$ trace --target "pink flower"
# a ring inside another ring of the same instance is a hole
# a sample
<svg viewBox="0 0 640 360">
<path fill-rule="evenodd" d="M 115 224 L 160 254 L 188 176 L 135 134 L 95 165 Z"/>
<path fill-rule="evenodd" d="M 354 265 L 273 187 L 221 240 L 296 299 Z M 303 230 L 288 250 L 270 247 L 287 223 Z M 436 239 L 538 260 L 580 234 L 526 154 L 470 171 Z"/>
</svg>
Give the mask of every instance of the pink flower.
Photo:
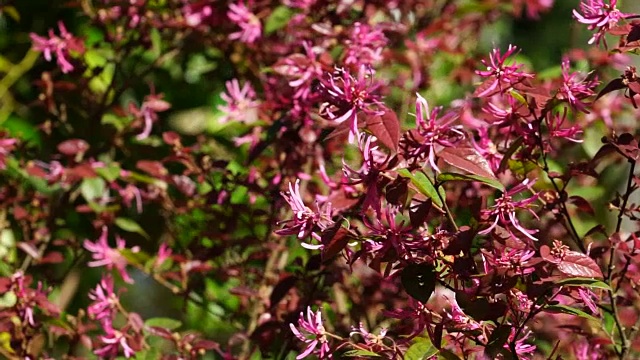
<svg viewBox="0 0 640 360">
<path fill-rule="evenodd" d="M 153 93 L 145 97 L 145 99 L 140 108 L 138 108 L 132 104 L 130 106 L 130 112 L 137 118 L 143 120 L 144 125 L 142 133 L 137 135 L 135 139 L 142 140 L 149 137 L 154 122 L 158 120 L 157 112 L 163 112 L 170 109 L 171 105 L 162 99 L 163 95 L 161 94 L 157 94 Z"/>
<path fill-rule="evenodd" d="M 533 273 L 535 269 L 529 261 L 535 256 L 535 251 L 529 250 L 520 250 L 512 249 L 507 252 L 503 250 L 494 251 L 494 254 L 484 249 L 482 251 L 485 262 L 485 272 L 488 273 L 493 269 L 503 272 L 505 272 L 509 275 L 527 275 Z"/>
<path fill-rule="evenodd" d="M 579 22 L 588 25 L 588 29 L 593 31 L 597 29 L 596 33 L 592 36 L 588 43 L 591 44 L 600 42 L 600 40 L 604 39 L 604 35 L 610 30 L 622 19 L 627 15 L 617 9 L 617 0 L 610 0 L 608 5 L 604 0 L 583 0 L 580 5 L 580 9 L 581 13 L 574 9 L 573 11 L 573 15 L 577 20 Z"/>
<path fill-rule="evenodd" d="M 519 338 L 515 340 L 515 351 L 518 357 L 522 359 L 530 359 L 536 349 L 536 345 L 527 344 L 526 341 L 532 334 L 531 330 L 527 329 L 524 331 L 520 331 Z M 504 348 L 509 349 L 509 343 L 511 343 L 516 335 L 516 328 L 512 327 L 507 343 L 504 345 Z"/>
<path fill-rule="evenodd" d="M 83 247 L 93 253 L 92 255 L 93 261 L 88 262 L 88 266 L 95 267 L 105 266 L 109 269 L 116 268 L 122 277 L 124 281 L 131 284 L 135 281 L 127 274 L 126 267 L 128 263 L 126 258 L 122 255 L 120 251 L 126 249 L 124 240 L 118 236 L 116 236 L 116 248 L 110 248 L 107 240 L 108 234 L 108 230 L 106 226 L 104 226 L 100 237 L 95 243 L 85 239 Z M 131 250 L 137 251 L 137 247 Z"/>
<path fill-rule="evenodd" d="M 382 30 L 373 27 L 369 25 L 356 22 L 353 26 L 348 39 L 345 43 L 346 45 L 344 63 L 348 65 L 372 65 L 378 62 L 382 59 L 382 51 L 387 43 L 387 39 Z"/>
<path fill-rule="evenodd" d="M 481 234 L 486 234 L 490 232 L 499 224 L 508 229 L 510 233 L 509 226 L 513 226 L 524 235 L 532 240 L 538 241 L 532 234 L 537 232 L 537 230 L 531 230 L 524 228 L 516 217 L 516 209 L 525 209 L 537 218 L 536 214 L 529 206 L 538 199 L 537 194 L 525 199 L 517 201 L 513 200 L 513 196 L 531 188 L 530 179 L 525 179 L 524 181 L 506 192 L 499 198 L 495 202 L 491 209 L 486 209 L 482 211 L 482 216 L 494 217 L 493 223 L 486 229 L 478 233 Z M 515 235 L 511 233 L 514 237 Z"/>
<path fill-rule="evenodd" d="M 3 138 L 5 139 L 0 139 L 0 170 L 2 170 L 6 168 L 6 156 L 14 149 L 15 145 L 17 142 L 17 140 L 12 138 Z"/>
<path fill-rule="evenodd" d="M 479 76 L 490 78 L 490 82 L 484 90 L 477 94 L 478 97 L 483 97 L 488 95 L 497 90 L 504 93 L 505 92 L 514 85 L 519 83 L 529 78 L 533 78 L 534 75 L 520 71 L 520 68 L 524 65 L 520 64 L 506 65 L 506 59 L 518 51 L 517 46 L 509 45 L 507 52 L 503 55 L 500 54 L 500 50 L 496 48 L 491 51 L 490 55 L 489 64 L 486 60 L 482 60 L 482 63 L 486 66 L 486 70 L 476 72 Z"/>
<path fill-rule="evenodd" d="M 200 25 L 208 18 L 212 16 L 213 12 L 212 6 L 205 1 L 201 1 L 194 3 L 188 3 L 183 6 L 182 11 L 185 21 L 187 25 L 192 27 L 196 27 Z"/>
<path fill-rule="evenodd" d="M 569 60 L 565 58 L 562 62 L 562 67 L 563 83 L 558 92 L 558 97 L 565 100 L 575 109 L 587 113 L 585 104 L 582 100 L 595 94 L 593 90 L 598 84 L 597 79 L 583 79 L 578 72 L 570 73 L 570 64 Z"/>
<path fill-rule="evenodd" d="M 328 341 L 322 321 L 321 313 L 319 310 L 315 313 L 312 312 L 311 307 L 307 307 L 307 316 L 305 320 L 303 312 L 300 313 L 298 323 L 299 331 L 291 322 L 290 326 L 291 330 L 296 337 L 307 345 L 306 349 L 295 358 L 299 360 L 306 357 L 313 353 L 317 354 L 320 359 L 330 358 L 332 357 L 328 343 Z M 320 344 L 320 348 L 316 350 L 317 344 Z"/>
<path fill-rule="evenodd" d="M 89 306 L 87 310 L 88 314 L 99 321 L 111 321 L 119 304 L 119 297 L 113 292 L 114 288 L 113 279 L 110 275 L 102 278 L 100 282 L 95 289 L 89 292 L 89 298 L 94 301 Z"/>
<path fill-rule="evenodd" d="M 300 180 L 297 179 L 294 187 L 289 183 L 289 191 L 281 194 L 290 205 L 294 215 L 293 219 L 283 222 L 287 225 L 282 229 L 275 232 L 279 235 L 292 235 L 297 234 L 298 239 L 302 239 L 310 235 L 317 224 L 322 230 L 334 222 L 331 219 L 331 207 L 329 203 L 322 207 L 318 206 L 315 212 L 306 206 L 303 201 L 300 192 Z M 302 246 L 309 249 L 320 249 L 324 245 L 313 245 L 302 242 Z M 314 238 L 319 239 L 319 235 L 314 233 Z"/>
<path fill-rule="evenodd" d="M 438 116 L 442 108 L 437 106 L 430 113 L 428 103 L 423 97 L 417 94 L 416 107 L 416 124 L 418 132 L 423 138 L 418 140 L 416 149 L 411 151 L 412 155 L 419 157 L 427 156 L 430 166 L 437 172 L 441 172 L 436 164 L 436 153 L 443 148 L 455 146 L 458 142 L 465 138 L 465 134 L 460 125 L 452 125 L 457 118 L 457 114 L 450 112 L 439 118 Z"/>
<path fill-rule="evenodd" d="M 230 20 L 240 27 L 242 31 L 235 32 L 229 35 L 229 40 L 239 40 L 245 43 L 250 44 L 256 41 L 262 34 L 262 30 L 260 21 L 255 14 L 253 14 L 242 2 L 237 4 L 230 4 L 227 14 Z"/>
<path fill-rule="evenodd" d="M 260 102 L 255 100 L 256 94 L 250 83 L 246 82 L 241 88 L 238 80 L 235 79 L 225 82 L 227 92 L 221 94 L 221 97 L 227 104 L 218 106 L 218 110 L 224 113 L 220 119 L 220 123 L 225 123 L 231 120 L 239 121 L 248 124 L 250 124 L 256 121 L 258 117 L 258 109 L 260 105 Z"/>
<path fill-rule="evenodd" d="M 84 46 L 81 40 L 75 37 L 67 31 L 63 23 L 60 21 L 58 25 L 60 32 L 60 36 L 55 35 L 52 29 L 49 30 L 49 38 L 42 37 L 34 33 L 30 34 L 31 39 L 35 50 L 43 52 L 44 56 L 47 61 L 51 61 L 52 57 L 52 53 L 55 53 L 57 58 L 57 62 L 63 73 L 67 73 L 73 70 L 74 66 L 68 60 L 69 51 L 84 52 Z"/>
<path fill-rule="evenodd" d="M 564 124 L 567 119 L 567 108 L 564 108 L 563 113 L 555 113 L 549 112 L 545 119 L 549 132 L 552 137 L 561 138 L 573 142 L 580 143 L 584 140 L 578 138 L 583 132 L 580 126 L 574 125 L 569 127 L 565 127 Z"/>
<path fill-rule="evenodd" d="M 329 119 L 339 124 L 347 121 L 349 124 L 349 143 L 354 143 L 355 140 L 359 138 L 358 121 L 358 113 L 362 112 L 370 115 L 379 114 L 382 112 L 377 108 L 382 105 L 380 98 L 375 92 L 380 87 L 379 83 L 373 80 L 373 69 L 364 65 L 359 68 L 357 76 L 352 76 L 346 69 L 337 69 L 335 73 L 327 81 L 322 84 L 328 98 L 328 106 L 324 106 L 320 111 Z"/>
<path fill-rule="evenodd" d="M 167 244 L 168 243 L 162 243 L 159 248 L 156 259 L 154 263 L 154 267 L 157 268 L 161 266 L 166 260 L 170 258 L 172 254 L 172 250 L 171 249 Z"/>
<path fill-rule="evenodd" d="M 504 156 L 503 154 L 498 151 L 498 146 L 493 142 L 489 136 L 489 130 L 483 127 L 478 129 L 479 140 L 477 141 L 472 137 L 471 139 L 473 147 L 487 160 L 491 167 L 494 172 L 497 172 Z"/>
<path fill-rule="evenodd" d="M 121 347 L 126 358 L 130 358 L 134 356 L 136 352 L 128 343 L 128 338 L 124 333 L 113 328 L 110 322 L 105 322 L 103 325 L 106 334 L 99 337 L 104 346 L 94 351 L 94 354 L 103 357 L 116 357 L 119 353 Z"/>
</svg>

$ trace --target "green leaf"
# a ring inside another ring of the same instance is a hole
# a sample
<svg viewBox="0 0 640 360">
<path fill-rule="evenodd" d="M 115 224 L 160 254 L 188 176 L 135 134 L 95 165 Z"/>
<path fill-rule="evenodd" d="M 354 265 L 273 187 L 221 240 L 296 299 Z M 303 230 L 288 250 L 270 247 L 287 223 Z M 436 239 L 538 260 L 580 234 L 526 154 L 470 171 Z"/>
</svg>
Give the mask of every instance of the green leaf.
<svg viewBox="0 0 640 360">
<path fill-rule="evenodd" d="M 441 349 L 438 355 L 438 359 L 453 360 L 462 360 L 458 356 L 449 350 L 445 349 Z"/>
<path fill-rule="evenodd" d="M 437 179 L 439 182 L 454 181 L 478 181 L 497 189 L 501 191 L 505 191 L 504 185 L 497 180 L 483 177 L 478 175 L 474 175 L 470 174 L 468 175 L 453 173 L 442 173 L 438 175 Z"/>
<path fill-rule="evenodd" d="M 547 306 L 544 310 L 548 312 L 555 313 L 562 313 L 577 316 L 585 319 L 590 320 L 597 322 L 601 322 L 601 320 L 596 318 L 593 316 L 579 309 L 574 308 L 569 306 L 563 305 L 557 304 L 559 305 L 551 305 Z"/>
<path fill-rule="evenodd" d="M 133 265 L 143 265 L 148 262 L 151 257 L 147 253 L 140 251 L 134 251 L 130 249 L 124 248 L 117 251 L 127 260 L 127 262 Z"/>
<path fill-rule="evenodd" d="M 378 354 L 367 350 L 351 350 L 346 352 L 341 356 L 352 357 L 358 357 L 362 356 L 369 357 L 381 357 Z"/>
<path fill-rule="evenodd" d="M 173 319 L 169 318 L 157 317 L 155 318 L 151 318 L 145 321 L 145 326 L 151 326 L 163 328 L 170 330 L 174 330 L 179 328 L 183 325 L 180 321 Z"/>
<path fill-rule="evenodd" d="M 554 281 L 552 285 L 559 286 L 580 286 L 588 288 L 596 289 L 611 290 L 611 287 L 603 281 L 592 278 L 585 278 L 579 277 L 577 278 L 573 278 L 563 279 L 558 281 Z"/>
<path fill-rule="evenodd" d="M 437 354 L 439 350 L 434 346 L 429 338 L 424 337 L 420 337 L 415 339 L 414 343 L 410 346 L 405 355 L 404 360 L 421 360 L 428 359 L 433 356 Z"/>
<path fill-rule="evenodd" d="M 102 177 L 109 182 L 111 182 L 119 178 L 120 177 L 121 169 L 119 165 L 115 163 L 112 163 L 108 165 L 108 166 L 100 168 L 96 168 L 95 171 Z"/>
<path fill-rule="evenodd" d="M 92 202 L 97 198 L 102 196 L 105 190 L 106 186 L 105 180 L 99 177 L 92 178 L 84 178 L 80 186 L 80 190 L 82 195 L 87 202 Z"/>
<path fill-rule="evenodd" d="M 423 172 L 419 171 L 415 175 L 411 173 L 408 169 L 401 169 L 397 171 L 399 175 L 410 179 L 412 183 L 417 189 L 421 193 L 431 199 L 435 205 L 439 207 L 443 207 L 443 203 L 436 189 L 430 180 Z"/>
<path fill-rule="evenodd" d="M 264 29 L 266 36 L 286 26 L 291 18 L 295 13 L 292 9 L 286 6 L 280 6 L 274 9 L 274 10 L 266 20 Z"/>
<path fill-rule="evenodd" d="M 149 235 L 145 232 L 139 224 L 132 220 L 127 218 L 126 218 L 119 217 L 115 219 L 115 224 L 121 229 L 128 232 L 137 233 L 148 239 L 149 239 Z"/>
</svg>

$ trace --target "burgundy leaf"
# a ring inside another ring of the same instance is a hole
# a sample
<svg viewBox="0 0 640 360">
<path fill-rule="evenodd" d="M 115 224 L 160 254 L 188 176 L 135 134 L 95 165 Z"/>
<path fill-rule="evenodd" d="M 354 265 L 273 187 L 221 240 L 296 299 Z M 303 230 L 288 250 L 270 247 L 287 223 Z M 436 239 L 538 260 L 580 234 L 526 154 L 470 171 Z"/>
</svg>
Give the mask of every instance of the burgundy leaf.
<svg viewBox="0 0 640 360">
<path fill-rule="evenodd" d="M 631 42 L 635 41 L 640 40 L 640 23 L 635 22 L 631 24 L 631 29 L 628 34 L 626 40 L 628 45 Z"/>
<path fill-rule="evenodd" d="M 602 278 L 603 276 L 599 267 L 593 259 L 584 254 L 573 251 L 567 251 L 558 264 L 558 270 L 567 275 L 577 277 L 583 277 Z"/>
<path fill-rule="evenodd" d="M 454 167 L 475 175 L 498 181 L 486 159 L 476 150 L 472 147 L 463 146 L 465 147 L 446 147 L 437 155 L 450 165 Z"/>
<path fill-rule="evenodd" d="M 298 279 L 294 276 L 287 276 L 279 281 L 274 287 L 270 296 L 270 305 L 272 308 L 278 304 L 295 285 Z"/>
<path fill-rule="evenodd" d="M 578 196 L 571 196 L 568 198 L 568 202 L 576 206 L 578 209 L 591 215 L 595 215 L 595 211 L 591 205 L 587 200 L 582 197 Z"/>
<path fill-rule="evenodd" d="M 390 184 L 386 186 L 386 198 L 388 202 L 394 205 L 403 205 L 407 201 L 408 193 L 408 183 L 410 179 L 402 177 L 399 177 Z"/>
<path fill-rule="evenodd" d="M 608 93 L 618 90 L 626 88 L 622 78 L 617 78 L 608 83 L 598 94 L 596 98 L 596 100 L 605 95 Z"/>
<path fill-rule="evenodd" d="M 428 214 L 432 208 L 432 199 L 428 199 L 416 206 L 412 206 L 409 212 L 410 220 L 411 225 L 415 228 L 422 226 L 427 219 Z"/>
<path fill-rule="evenodd" d="M 381 115 L 374 115 L 366 116 L 366 128 L 384 145 L 388 148 L 393 150 L 397 150 L 398 144 L 400 137 L 400 124 L 397 115 L 391 109 L 383 108 L 385 112 Z"/>
<path fill-rule="evenodd" d="M 161 162 L 156 161 L 142 160 L 137 162 L 136 167 L 141 170 L 149 174 L 150 175 L 158 178 L 163 177 L 169 173 Z"/>
<path fill-rule="evenodd" d="M 323 261 L 327 261 L 331 259 L 335 256 L 339 254 L 347 245 L 350 239 L 349 232 L 345 228 L 341 227 L 341 223 L 336 223 L 336 226 L 328 229 L 322 234 L 321 239 L 324 246 L 322 250 L 322 255 Z"/>
</svg>

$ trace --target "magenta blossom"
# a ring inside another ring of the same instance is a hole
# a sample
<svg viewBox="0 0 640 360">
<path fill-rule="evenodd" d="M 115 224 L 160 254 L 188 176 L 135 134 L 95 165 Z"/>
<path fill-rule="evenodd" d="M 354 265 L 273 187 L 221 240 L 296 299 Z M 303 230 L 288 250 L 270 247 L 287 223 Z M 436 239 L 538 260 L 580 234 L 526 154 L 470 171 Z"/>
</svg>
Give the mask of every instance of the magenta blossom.
<svg viewBox="0 0 640 360">
<path fill-rule="evenodd" d="M 291 330 L 296 337 L 307 345 L 306 349 L 295 358 L 299 360 L 306 357 L 313 353 L 317 354 L 320 359 L 332 358 L 327 338 L 320 311 L 313 313 L 311 307 L 307 307 L 307 313 L 306 320 L 302 311 L 298 320 L 299 331 L 291 322 L 290 326 Z M 320 349 L 315 349 L 319 343 Z"/>
<path fill-rule="evenodd" d="M 608 4 L 603 0 L 583 0 L 580 5 L 580 9 L 581 13 L 574 9 L 573 11 L 573 15 L 577 20 L 579 22 L 588 25 L 588 30 L 597 30 L 588 42 L 589 44 L 598 43 L 604 39 L 604 35 L 610 30 L 622 19 L 627 15 L 617 9 L 617 0 L 610 0 Z"/>
<path fill-rule="evenodd" d="M 103 344 L 103 347 L 95 350 L 94 352 L 97 356 L 115 358 L 119 353 L 121 347 L 126 358 L 134 357 L 136 352 L 128 342 L 129 340 L 125 333 L 122 332 L 113 328 L 110 322 L 105 322 L 103 325 L 106 335 L 99 336 L 99 338 Z"/>
<path fill-rule="evenodd" d="M 317 206 L 317 211 L 313 211 L 304 204 L 300 192 L 300 180 L 297 179 L 294 187 L 289 183 L 289 190 L 286 194 L 283 191 L 282 195 L 290 206 L 294 214 L 294 219 L 283 222 L 286 226 L 282 229 L 275 232 L 279 235 L 297 235 L 298 239 L 303 239 L 312 234 L 315 239 L 319 240 L 319 235 L 312 233 L 313 229 L 316 225 L 323 229 L 333 224 L 331 217 L 331 204 L 326 202 L 324 207 Z M 301 243 L 302 246 L 309 249 L 320 249 L 324 245 L 316 245 Z"/>
<path fill-rule="evenodd" d="M 14 149 L 15 145 L 17 142 L 17 140 L 12 138 L 2 138 L 4 139 L 0 139 L 0 170 L 2 170 L 6 168 L 6 156 Z"/>
<path fill-rule="evenodd" d="M 373 79 L 373 70 L 369 67 L 362 65 L 359 69 L 356 78 L 344 69 L 338 69 L 323 85 L 329 98 L 328 104 L 322 107 L 321 113 L 334 122 L 339 124 L 346 121 L 349 125 L 349 143 L 354 143 L 359 138 L 358 121 L 358 113 L 362 112 L 368 115 L 379 115 L 383 113 L 380 109 L 381 105 L 380 96 L 375 93 L 381 85 Z"/>
<path fill-rule="evenodd" d="M 157 112 L 163 112 L 170 109 L 171 105 L 162 99 L 163 95 L 161 94 L 154 94 L 152 90 L 152 94 L 146 96 L 140 108 L 138 108 L 133 104 L 130 105 L 130 113 L 134 115 L 137 119 L 141 119 L 144 124 L 142 133 L 137 135 L 135 139 L 142 140 L 149 137 L 154 122 L 158 120 Z"/>
<path fill-rule="evenodd" d="M 482 234 L 486 234 L 490 232 L 499 224 L 508 229 L 509 233 L 509 226 L 513 226 L 521 233 L 532 240 L 537 241 L 533 234 L 538 230 L 530 230 L 523 227 L 520 223 L 516 216 L 516 209 L 526 210 L 537 218 L 536 214 L 530 207 L 538 198 L 538 193 L 522 200 L 513 200 L 513 196 L 531 188 L 531 181 L 526 178 L 523 182 L 515 186 L 511 189 L 503 193 L 501 197 L 495 200 L 495 203 L 492 208 L 483 210 L 482 215 L 490 218 L 494 217 L 492 224 L 486 229 L 478 233 Z M 510 234 L 515 237 L 513 233 Z"/>
<path fill-rule="evenodd" d="M 582 100 L 595 94 L 593 90 L 598 84 L 597 79 L 586 79 L 576 72 L 570 73 L 570 62 L 566 57 L 562 62 L 562 69 L 563 83 L 558 92 L 558 97 L 567 101 L 572 108 L 587 113 L 586 105 Z"/>
<path fill-rule="evenodd" d="M 254 14 L 242 3 L 235 4 L 230 4 L 227 14 L 230 20 L 240 27 L 242 29 L 229 35 L 229 40 L 239 40 L 244 43 L 251 44 L 253 43 L 262 36 L 262 29 L 260 21 L 255 14 Z"/>
<path fill-rule="evenodd" d="M 426 155 L 431 166 L 436 172 L 441 172 L 436 163 L 436 153 L 443 148 L 448 147 L 452 147 L 465 138 L 465 134 L 460 125 L 452 125 L 457 118 L 457 114 L 453 112 L 447 112 L 443 117 L 438 117 L 441 107 L 436 107 L 430 113 L 428 103 L 423 97 L 417 94 L 416 107 L 416 124 L 418 132 L 423 139 L 419 141 L 416 149 L 412 151 L 412 154 L 419 157 Z"/>
<path fill-rule="evenodd" d="M 119 298 L 114 292 L 113 278 L 110 275 L 102 278 L 100 282 L 95 289 L 89 292 L 89 298 L 94 301 L 88 307 L 87 312 L 91 317 L 100 321 L 111 321 L 116 312 L 116 310 L 119 304 Z"/>
<path fill-rule="evenodd" d="M 69 33 L 63 23 L 58 21 L 58 27 L 60 31 L 60 36 L 55 35 L 52 29 L 49 30 L 49 38 L 42 37 L 34 33 L 30 34 L 31 39 L 35 50 L 43 52 L 44 57 L 48 61 L 52 61 L 52 53 L 55 53 L 57 58 L 57 62 L 64 74 L 70 72 L 75 68 L 68 59 L 69 53 L 71 51 L 79 52 L 80 53 L 84 51 L 84 46 L 81 40 Z"/>
<path fill-rule="evenodd" d="M 533 273 L 535 270 L 530 261 L 535 256 L 535 251 L 529 250 L 520 250 L 512 249 L 508 251 L 504 250 L 494 251 L 493 253 L 483 249 L 482 252 L 485 263 L 484 262 L 485 272 L 488 273 L 495 269 L 501 272 L 505 272 L 510 275 L 527 275 Z"/>
<path fill-rule="evenodd" d="M 510 45 L 504 55 L 500 55 L 500 50 L 496 48 L 491 51 L 489 62 L 482 60 L 482 63 L 486 66 L 486 70 L 482 71 L 476 71 L 477 74 L 490 79 L 487 87 L 477 94 L 478 97 L 484 97 L 493 93 L 497 90 L 504 93 L 514 85 L 520 83 L 526 79 L 533 78 L 535 75 L 520 71 L 523 65 L 515 63 L 511 65 L 506 65 L 506 60 L 511 56 L 515 54 L 518 50 L 516 46 Z"/>
<path fill-rule="evenodd" d="M 108 230 L 106 226 L 104 226 L 100 237 L 95 243 L 85 239 L 83 246 L 92 253 L 93 261 L 88 262 L 88 266 L 95 267 L 105 266 L 109 269 L 116 268 L 124 280 L 126 282 L 131 284 L 134 280 L 127 274 L 126 267 L 128 262 L 125 256 L 121 254 L 121 250 L 126 249 L 125 240 L 116 235 L 116 248 L 111 248 L 108 243 L 107 239 L 108 235 Z M 138 250 L 137 247 L 132 249 L 134 252 Z"/>
<path fill-rule="evenodd" d="M 220 123 L 225 123 L 231 120 L 239 121 L 248 124 L 250 124 L 256 121 L 258 117 L 258 109 L 260 102 L 255 100 L 256 94 L 251 84 L 247 82 L 241 87 L 239 82 L 236 78 L 225 83 L 227 92 L 221 94 L 221 97 L 227 104 L 218 106 L 218 110 L 222 112 L 223 114 L 220 119 Z"/>
</svg>

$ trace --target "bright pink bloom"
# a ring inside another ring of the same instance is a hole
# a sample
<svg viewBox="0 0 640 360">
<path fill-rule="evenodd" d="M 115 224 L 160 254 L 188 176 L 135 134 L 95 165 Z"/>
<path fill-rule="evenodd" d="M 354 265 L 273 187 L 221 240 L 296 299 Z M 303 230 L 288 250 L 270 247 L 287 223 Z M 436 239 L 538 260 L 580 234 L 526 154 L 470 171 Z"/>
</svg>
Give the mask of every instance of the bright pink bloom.
<svg viewBox="0 0 640 360">
<path fill-rule="evenodd" d="M 483 249 L 482 251 L 485 262 L 485 272 L 488 273 L 492 270 L 496 270 L 509 275 L 527 275 L 533 273 L 535 269 L 530 262 L 535 254 L 535 251 L 529 250 L 520 250 L 512 249 L 508 252 L 504 250 L 497 250 L 492 253 Z"/>
<path fill-rule="evenodd" d="M 482 215 L 490 218 L 494 218 L 493 222 L 490 227 L 478 233 L 480 234 L 486 234 L 490 232 L 499 224 L 506 228 L 510 232 L 509 226 L 513 226 L 524 235 L 532 240 L 537 241 L 537 239 L 532 235 L 538 231 L 524 228 L 516 217 L 516 209 L 526 210 L 537 218 L 535 212 L 530 208 L 531 204 L 538 199 L 538 193 L 532 196 L 521 200 L 513 200 L 513 196 L 531 188 L 531 181 L 526 178 L 523 182 L 515 186 L 511 189 L 503 193 L 501 197 L 497 199 L 491 209 L 486 209 L 482 211 Z M 511 233 L 514 237 L 515 235 Z"/>
<path fill-rule="evenodd" d="M 0 139 L 0 170 L 2 170 L 6 168 L 6 156 L 14 149 L 15 145 L 17 142 L 17 140 L 12 138 L 3 138 L 5 139 Z"/>
<path fill-rule="evenodd" d="M 593 31 L 597 29 L 596 33 L 592 36 L 588 43 L 591 44 L 600 42 L 600 40 L 604 39 L 604 35 L 611 29 L 622 19 L 627 15 L 617 9 L 617 0 L 610 0 L 608 4 L 603 0 L 583 0 L 580 5 L 580 9 L 581 13 L 574 9 L 573 11 L 573 15 L 577 20 L 579 22 L 588 25 L 588 29 Z"/>
<path fill-rule="evenodd" d="M 345 43 L 346 45 L 344 63 L 348 65 L 373 65 L 382 59 L 382 52 L 387 43 L 387 39 L 382 30 L 369 25 L 356 22 L 353 26 L 348 39 Z"/>
<path fill-rule="evenodd" d="M 221 97 L 227 104 L 218 106 L 218 110 L 222 112 L 223 114 L 220 119 L 220 123 L 225 123 L 232 120 L 250 124 L 256 121 L 258 117 L 258 110 L 260 103 L 259 101 L 255 100 L 256 94 L 250 83 L 246 82 L 241 88 L 238 80 L 236 79 L 225 82 L 227 92 L 221 94 Z"/>
<path fill-rule="evenodd" d="M 158 120 L 157 112 L 163 112 L 170 109 L 171 105 L 162 99 L 163 95 L 161 94 L 156 94 L 152 93 L 146 97 L 140 108 L 138 108 L 132 104 L 130 106 L 130 111 L 135 117 L 143 120 L 144 125 L 142 133 L 137 135 L 135 139 L 142 140 L 149 137 L 154 122 Z"/>
<path fill-rule="evenodd" d="M 126 283 L 133 283 L 133 279 L 127 274 L 126 267 L 128 263 L 126 258 L 122 255 L 120 251 L 126 249 L 125 240 L 116 235 L 116 248 L 111 248 L 108 243 L 107 239 L 108 235 L 108 230 L 106 226 L 104 226 L 100 237 L 95 243 L 85 239 L 83 247 L 93 253 L 92 255 L 93 261 L 88 262 L 88 266 L 95 267 L 105 266 L 109 269 L 116 268 Z M 135 247 L 133 251 L 138 250 Z"/>
<path fill-rule="evenodd" d="M 437 172 L 441 172 L 436 163 L 436 153 L 443 148 L 448 147 L 452 147 L 465 138 L 465 134 L 462 130 L 462 126 L 458 125 L 452 125 L 457 118 L 457 113 L 449 112 L 439 118 L 438 116 L 442 108 L 437 106 L 430 113 L 428 103 L 423 97 L 417 94 L 416 107 L 416 124 L 418 132 L 423 138 L 419 142 L 419 146 L 414 150 L 410 152 L 417 157 L 427 157 L 430 165 Z"/>
<path fill-rule="evenodd" d="M 105 321 L 111 321 L 116 312 L 119 302 L 119 298 L 114 292 L 113 278 L 110 275 L 102 278 L 100 282 L 95 289 L 89 292 L 89 298 L 94 301 L 88 306 L 87 313 L 94 318 L 102 322 Z"/>
<path fill-rule="evenodd" d="M 242 2 L 237 4 L 230 4 L 227 14 L 230 20 L 240 27 L 242 31 L 235 32 L 229 35 L 229 40 L 239 40 L 242 42 L 249 44 L 253 43 L 262 36 L 262 29 L 260 21 L 255 14 L 253 14 Z"/>
<path fill-rule="evenodd" d="M 579 125 L 575 125 L 567 127 L 563 125 L 567 119 L 567 108 L 564 108 L 563 113 L 556 113 L 549 112 L 545 119 L 550 135 L 553 137 L 564 139 L 572 142 L 581 143 L 583 140 L 578 137 L 584 133 Z"/>
<path fill-rule="evenodd" d="M 168 244 L 163 242 L 160 246 L 157 255 L 156 259 L 154 263 L 154 267 L 156 268 L 160 266 L 168 259 L 172 256 L 172 249 L 167 245 Z"/>
<path fill-rule="evenodd" d="M 497 90 L 504 93 L 514 85 L 520 83 L 526 79 L 533 78 L 534 75 L 520 71 L 523 65 L 515 63 L 512 65 L 507 65 L 506 60 L 518 51 L 516 46 L 510 45 L 504 55 L 500 55 L 500 50 L 496 48 L 491 51 L 489 62 L 482 60 L 482 63 L 486 66 L 486 70 L 476 72 L 479 76 L 490 78 L 491 82 L 486 88 L 476 96 L 483 97 L 489 95 Z"/>
<path fill-rule="evenodd" d="M 346 69 L 338 69 L 323 85 L 329 98 L 328 105 L 322 108 L 321 112 L 334 122 L 339 124 L 347 121 L 349 124 L 349 143 L 354 143 L 355 140 L 359 138 L 358 121 L 358 113 L 362 112 L 368 115 L 381 114 L 377 107 L 381 106 L 380 96 L 375 93 L 381 85 L 373 79 L 373 69 L 364 65 L 359 68 L 357 76 L 352 76 Z"/>
<path fill-rule="evenodd" d="M 582 100 L 595 94 L 593 90 L 598 84 L 597 79 L 586 79 L 577 72 L 570 73 L 570 62 L 566 57 L 562 62 L 562 67 L 563 83 L 558 92 L 558 97 L 565 100 L 575 109 L 587 113 L 586 105 Z"/>
<path fill-rule="evenodd" d="M 104 346 L 94 351 L 94 354 L 102 357 L 115 358 L 119 353 L 121 347 L 126 358 L 134 357 L 136 352 L 128 343 L 128 338 L 124 333 L 113 328 L 110 322 L 104 322 L 103 325 L 106 334 L 99 337 Z"/>
<path fill-rule="evenodd" d="M 290 326 L 291 330 L 296 337 L 307 345 L 306 349 L 295 358 L 299 360 L 306 357 L 313 353 L 317 354 L 320 359 L 332 358 L 332 354 L 330 352 L 328 341 L 322 321 L 321 313 L 319 310 L 314 314 L 310 307 L 307 307 L 307 317 L 305 318 L 302 311 L 298 320 L 299 331 L 291 322 Z M 317 344 L 320 344 L 320 348 L 316 350 Z"/>
<path fill-rule="evenodd" d="M 29 34 L 31 38 L 35 50 L 43 52 L 44 57 L 48 61 L 52 61 L 52 53 L 55 53 L 57 58 L 57 62 L 63 73 L 67 73 L 73 70 L 74 67 L 67 58 L 69 55 L 69 51 L 84 52 L 84 46 L 81 40 L 69 33 L 63 23 L 58 21 L 58 27 L 60 31 L 60 36 L 56 36 L 51 28 L 49 31 L 49 38 L 42 37 L 34 33 Z"/>
<path fill-rule="evenodd" d="M 334 223 L 331 219 L 331 207 L 328 202 L 323 207 L 317 206 L 316 212 L 305 206 L 300 193 L 300 180 L 297 179 L 294 187 L 289 183 L 289 191 L 281 194 L 289 204 L 294 214 L 294 218 L 283 222 L 286 226 L 282 229 L 275 232 L 279 235 L 296 235 L 300 239 L 306 238 L 313 230 L 316 225 L 323 229 Z M 324 245 L 313 245 L 302 242 L 302 246 L 309 249 L 320 249 Z M 319 239 L 318 235 L 314 233 L 314 238 Z"/>
</svg>

